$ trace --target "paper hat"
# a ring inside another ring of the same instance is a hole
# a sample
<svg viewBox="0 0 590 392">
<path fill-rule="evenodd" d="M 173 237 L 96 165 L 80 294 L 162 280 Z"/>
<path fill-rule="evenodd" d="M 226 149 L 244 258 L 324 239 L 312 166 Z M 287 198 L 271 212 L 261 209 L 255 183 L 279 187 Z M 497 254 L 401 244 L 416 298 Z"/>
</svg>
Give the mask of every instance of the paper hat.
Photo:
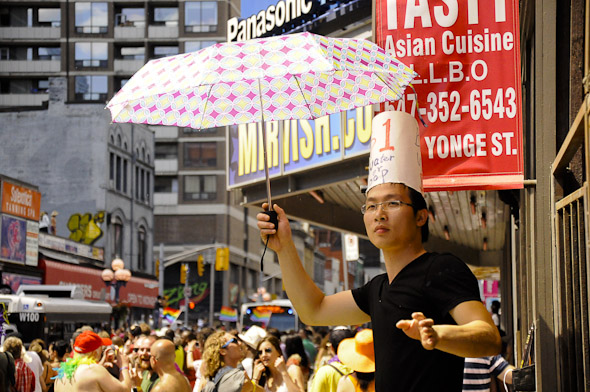
<svg viewBox="0 0 590 392">
<path fill-rule="evenodd" d="M 238 334 L 238 337 L 251 348 L 256 349 L 260 341 L 266 337 L 267 333 L 265 330 L 258 326 L 252 325 L 246 332 L 242 334 Z"/>
<path fill-rule="evenodd" d="M 112 344 L 111 340 L 107 338 L 102 338 L 98 335 L 91 331 L 86 331 L 78 335 L 74 343 L 74 351 L 78 353 L 83 354 L 91 352 L 97 349 L 102 346 L 107 346 Z"/>
<path fill-rule="evenodd" d="M 420 137 L 418 123 L 412 115 L 401 111 L 386 111 L 375 116 L 372 121 L 372 132 L 367 192 L 375 186 L 386 183 L 401 183 L 423 194 L 422 177 L 422 167 L 420 145 Z"/>
<path fill-rule="evenodd" d="M 370 329 L 365 329 L 360 331 L 352 338 L 342 340 L 339 345 L 337 355 L 340 361 L 351 369 L 358 372 L 367 373 L 375 372 L 375 359 L 373 337 L 373 331 Z"/>
</svg>

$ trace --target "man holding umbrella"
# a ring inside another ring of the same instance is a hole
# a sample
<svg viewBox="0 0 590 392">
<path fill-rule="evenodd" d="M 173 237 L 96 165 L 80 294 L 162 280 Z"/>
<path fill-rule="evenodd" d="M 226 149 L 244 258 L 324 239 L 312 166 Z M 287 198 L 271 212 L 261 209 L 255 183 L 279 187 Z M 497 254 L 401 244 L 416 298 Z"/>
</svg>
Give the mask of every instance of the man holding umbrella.
<svg viewBox="0 0 590 392">
<path fill-rule="evenodd" d="M 464 357 L 476 357 L 499 354 L 501 346 L 499 334 L 489 314 L 480 300 L 477 280 L 463 262 L 450 254 L 429 253 L 422 246 L 428 235 L 428 211 L 422 192 L 422 176 L 418 126 L 414 118 L 405 112 L 386 112 L 374 117 L 366 204 L 361 209 L 368 236 L 372 243 L 382 251 L 385 261 L 386 273 L 376 277 L 362 287 L 327 296 L 323 294 L 304 270 L 292 239 L 289 222 L 284 210 L 275 204 L 274 209 L 278 214 L 278 230 L 268 220 L 268 215 L 261 213 L 257 215 L 262 240 L 277 253 L 286 291 L 303 322 L 310 325 L 357 325 L 372 321 L 375 343 L 376 373 L 376 391 L 461 391 Z M 266 202 L 262 209 L 269 208 Z"/>
</svg>

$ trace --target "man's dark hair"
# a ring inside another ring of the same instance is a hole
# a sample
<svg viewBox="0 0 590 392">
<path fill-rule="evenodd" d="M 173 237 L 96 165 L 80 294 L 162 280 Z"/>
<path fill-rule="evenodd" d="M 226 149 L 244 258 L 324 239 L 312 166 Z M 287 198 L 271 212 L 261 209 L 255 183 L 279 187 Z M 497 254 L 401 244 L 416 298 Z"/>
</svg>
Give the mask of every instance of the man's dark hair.
<svg viewBox="0 0 590 392">
<path fill-rule="evenodd" d="M 142 330 L 140 326 L 138 325 L 132 325 L 129 331 L 130 333 L 133 337 L 137 337 L 141 335 L 142 334 Z"/>
<path fill-rule="evenodd" d="M 61 358 L 65 355 L 71 351 L 70 343 L 65 340 L 59 340 L 53 343 L 53 349 L 56 353 L 59 358 Z"/>
<path fill-rule="evenodd" d="M 335 353 L 337 353 L 338 347 L 340 343 L 342 340 L 354 337 L 354 334 L 350 329 L 346 328 L 336 328 L 330 332 L 329 341 Z"/>
<path fill-rule="evenodd" d="M 427 209 L 427 205 L 425 200 L 421 193 L 413 189 L 414 188 L 407 187 L 412 206 L 415 214 L 419 211 L 423 209 Z M 428 241 L 429 236 L 428 221 L 428 216 L 426 222 L 421 228 L 422 244 Z"/>
</svg>

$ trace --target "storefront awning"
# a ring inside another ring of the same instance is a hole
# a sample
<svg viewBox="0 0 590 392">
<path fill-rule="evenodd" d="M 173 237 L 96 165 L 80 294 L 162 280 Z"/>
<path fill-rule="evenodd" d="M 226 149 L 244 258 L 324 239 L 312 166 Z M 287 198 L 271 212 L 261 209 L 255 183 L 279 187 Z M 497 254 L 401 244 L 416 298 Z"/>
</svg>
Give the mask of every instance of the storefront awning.
<svg viewBox="0 0 590 392">
<path fill-rule="evenodd" d="M 42 258 L 40 260 L 40 266 L 45 272 L 45 284 L 64 285 L 76 285 L 81 287 L 85 298 L 91 300 L 105 300 L 116 306 L 116 304 L 111 298 L 111 290 L 105 284 L 101 277 L 102 270 L 98 269 L 49 260 Z M 158 281 L 144 278 L 132 277 L 125 287 L 120 287 L 119 298 L 119 302 L 135 307 L 152 308 L 156 302 L 158 293 Z"/>
</svg>

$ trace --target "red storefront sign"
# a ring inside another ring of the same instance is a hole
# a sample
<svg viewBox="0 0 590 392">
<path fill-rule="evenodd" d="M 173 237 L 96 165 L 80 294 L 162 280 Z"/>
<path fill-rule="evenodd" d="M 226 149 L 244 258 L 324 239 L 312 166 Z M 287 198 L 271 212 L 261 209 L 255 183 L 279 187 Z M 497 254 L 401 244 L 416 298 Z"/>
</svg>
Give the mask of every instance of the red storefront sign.
<svg viewBox="0 0 590 392">
<path fill-rule="evenodd" d="M 110 298 L 110 288 L 107 287 L 101 277 L 102 270 L 95 269 L 67 263 L 53 261 L 42 259 L 40 264 L 41 268 L 45 270 L 45 284 L 62 285 L 76 285 L 81 287 L 85 298 L 91 300 L 100 300 L 102 295 L 109 302 L 114 305 L 116 304 Z M 157 299 L 158 291 L 158 281 L 136 277 L 132 277 L 125 287 L 120 287 L 119 296 L 119 302 L 127 304 L 133 307 L 154 308 Z M 106 291 L 106 296 L 101 294 Z"/>
<path fill-rule="evenodd" d="M 424 187 L 426 191 L 472 189 L 499 189 L 522 188 L 523 182 L 521 91 L 518 1 L 512 0 L 477 1 L 440 0 L 376 0 L 375 15 L 375 42 L 417 72 L 419 76 L 413 83 L 416 93 L 408 91 L 400 101 L 386 105 L 385 110 L 404 110 L 415 116 L 417 110 L 429 126 L 421 128 L 421 141 Z"/>
<path fill-rule="evenodd" d="M 39 219 L 41 200 L 41 193 L 31 189 L 16 185 L 6 181 L 2 181 L 2 189 L 1 210 L 2 212 L 10 215 L 22 217 L 31 220 L 38 221 Z"/>
</svg>

